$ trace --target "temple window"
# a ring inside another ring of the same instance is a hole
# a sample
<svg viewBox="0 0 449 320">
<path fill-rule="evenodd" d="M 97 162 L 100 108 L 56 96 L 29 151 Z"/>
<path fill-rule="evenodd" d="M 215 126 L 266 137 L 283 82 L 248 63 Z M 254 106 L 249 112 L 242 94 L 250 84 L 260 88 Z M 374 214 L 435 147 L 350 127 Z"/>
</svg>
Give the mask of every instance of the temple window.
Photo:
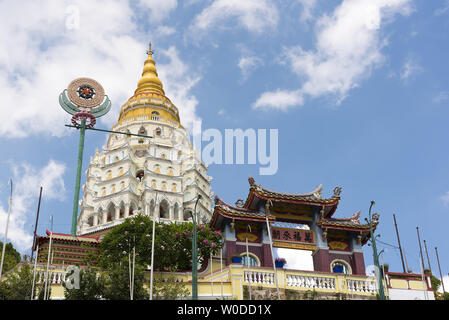
<svg viewBox="0 0 449 320">
<path fill-rule="evenodd" d="M 160 166 L 157 164 L 156 164 L 153 169 L 154 169 L 155 174 L 156 173 L 160 173 Z"/>
<path fill-rule="evenodd" d="M 118 175 L 120 176 L 123 175 L 124 171 L 123 173 L 123 167 L 121 167 L 120 166 L 119 171 Z"/>
<path fill-rule="evenodd" d="M 168 169 L 168 175 L 173 176 L 174 174 L 173 169 L 174 168 L 170 167 Z"/>
<path fill-rule="evenodd" d="M 155 132 L 157 136 L 160 136 L 162 132 L 161 128 L 157 127 L 159 128 L 156 128 Z"/>
<path fill-rule="evenodd" d="M 177 192 L 177 189 L 176 184 L 172 184 L 172 192 Z"/>
<path fill-rule="evenodd" d="M 246 253 L 245 253 L 241 255 L 242 259 L 242 263 L 244 266 L 248 266 L 248 259 L 249 257 L 249 265 L 252 266 L 259 266 L 259 264 L 257 260 L 252 254 L 248 254 L 248 257 L 247 257 Z"/>
<path fill-rule="evenodd" d="M 115 185 L 116 184 L 112 185 L 111 189 L 111 193 L 115 193 Z"/>
<path fill-rule="evenodd" d="M 347 263 L 343 261 L 339 260 L 336 260 L 332 262 L 331 267 L 333 273 L 338 273 L 347 274 L 351 274 L 350 269 Z"/>
<path fill-rule="evenodd" d="M 106 179 L 111 179 L 112 177 L 112 171 L 110 170 L 108 170 L 106 174 Z"/>
<path fill-rule="evenodd" d="M 153 112 L 150 114 L 154 115 L 158 115 L 156 116 L 160 115 L 158 111 L 152 111 Z"/>
<path fill-rule="evenodd" d="M 116 155 L 114 160 L 115 162 L 119 161 L 119 157 L 117 156 Z"/>
<path fill-rule="evenodd" d="M 120 185 L 120 190 L 123 190 L 125 187 L 125 183 L 122 181 Z"/>
<path fill-rule="evenodd" d="M 152 184 L 151 184 L 153 189 L 156 189 L 157 188 L 156 181 L 157 180 L 152 180 Z"/>
<path fill-rule="evenodd" d="M 166 181 L 162 182 L 162 190 L 166 191 L 167 189 L 166 182 L 164 182 Z"/>
<path fill-rule="evenodd" d="M 102 196 L 105 196 L 106 194 L 106 188 L 102 188 Z"/>
</svg>

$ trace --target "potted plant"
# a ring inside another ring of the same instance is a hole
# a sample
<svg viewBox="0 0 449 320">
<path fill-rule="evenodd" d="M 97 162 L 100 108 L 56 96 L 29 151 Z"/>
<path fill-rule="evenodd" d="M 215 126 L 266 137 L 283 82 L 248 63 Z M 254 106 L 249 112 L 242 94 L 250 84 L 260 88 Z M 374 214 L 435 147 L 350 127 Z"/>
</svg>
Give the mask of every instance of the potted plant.
<svg viewBox="0 0 449 320">
<path fill-rule="evenodd" d="M 279 268 L 283 268 L 283 267 L 286 263 L 286 262 L 285 258 L 276 258 L 275 262 L 275 266 Z"/>
</svg>

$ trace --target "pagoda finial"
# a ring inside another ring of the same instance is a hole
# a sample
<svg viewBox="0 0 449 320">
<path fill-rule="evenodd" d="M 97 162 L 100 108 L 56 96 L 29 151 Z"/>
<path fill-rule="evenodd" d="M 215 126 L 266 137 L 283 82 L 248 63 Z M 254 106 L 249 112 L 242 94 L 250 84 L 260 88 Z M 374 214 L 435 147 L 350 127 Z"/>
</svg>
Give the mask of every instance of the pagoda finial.
<svg viewBox="0 0 449 320">
<path fill-rule="evenodd" d="M 148 56 L 145 61 L 141 79 L 138 82 L 138 86 L 134 94 L 145 92 L 153 92 L 165 95 L 163 88 L 162 83 L 158 76 L 154 60 L 152 56 L 153 52 L 151 42 L 149 42 L 149 47 L 147 52 Z"/>
</svg>

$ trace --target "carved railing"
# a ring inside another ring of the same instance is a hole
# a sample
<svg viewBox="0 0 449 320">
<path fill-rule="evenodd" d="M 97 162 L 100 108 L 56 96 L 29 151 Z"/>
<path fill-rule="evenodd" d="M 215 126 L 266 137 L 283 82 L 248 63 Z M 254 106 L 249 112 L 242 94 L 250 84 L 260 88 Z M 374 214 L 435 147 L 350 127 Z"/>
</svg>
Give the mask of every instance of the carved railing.
<svg viewBox="0 0 449 320">
<path fill-rule="evenodd" d="M 260 271 L 245 270 L 244 273 L 244 281 L 251 284 L 264 285 L 274 285 L 275 283 L 274 276 L 274 272 Z"/>
<path fill-rule="evenodd" d="M 376 294 L 377 290 L 377 284 L 375 279 L 356 280 L 352 279 L 347 279 L 346 282 L 346 286 L 347 284 L 348 291 L 356 293 L 369 293 Z"/>
<path fill-rule="evenodd" d="M 289 287 L 296 287 L 310 289 L 321 289 L 336 290 L 336 279 L 332 277 L 314 276 L 296 275 L 290 274 L 286 274 L 286 285 Z"/>
</svg>

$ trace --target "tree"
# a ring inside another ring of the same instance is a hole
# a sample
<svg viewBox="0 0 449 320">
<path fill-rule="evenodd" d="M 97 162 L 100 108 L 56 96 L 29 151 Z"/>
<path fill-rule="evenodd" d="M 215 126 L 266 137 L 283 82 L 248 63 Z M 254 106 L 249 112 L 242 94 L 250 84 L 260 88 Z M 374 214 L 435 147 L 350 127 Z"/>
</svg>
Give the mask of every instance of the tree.
<svg viewBox="0 0 449 320">
<path fill-rule="evenodd" d="M 116 263 L 124 259 L 127 260 L 132 252 L 134 245 L 136 250 L 136 264 L 144 266 L 151 264 L 152 221 L 149 216 L 137 215 L 136 217 L 128 218 L 121 224 L 112 229 L 100 242 L 99 264 L 104 268 L 108 268 L 108 265 Z M 184 271 L 191 270 L 192 266 L 192 247 L 193 223 L 156 223 L 155 242 L 155 253 L 154 270 L 166 271 L 169 269 L 175 271 Z M 200 264 L 204 262 L 212 253 L 217 253 L 221 246 L 221 232 L 210 230 L 209 226 L 197 226 L 198 251 L 199 249 L 198 259 Z"/>
<path fill-rule="evenodd" d="M 17 269 L 5 276 L 7 278 L 0 282 L 0 300 L 29 300 L 31 297 L 31 292 L 33 276 L 33 272 L 31 267 L 27 263 L 23 263 L 25 264 L 20 265 Z"/>
<path fill-rule="evenodd" d="M 163 278 L 162 273 L 157 274 L 159 275 L 155 275 L 153 286 L 153 298 L 156 300 L 172 300 L 189 297 L 190 292 L 183 282 L 177 282 L 173 275 L 168 276 L 168 278 Z"/>
<path fill-rule="evenodd" d="M 104 298 L 108 300 L 130 300 L 130 289 L 129 266 L 127 261 L 123 261 L 120 263 L 110 264 L 108 270 L 105 270 L 105 281 Z M 145 270 L 143 266 L 136 264 L 135 269 L 134 289 L 133 300 L 141 300 L 148 299 L 148 294 L 143 286 L 144 282 Z"/>
<path fill-rule="evenodd" d="M 65 289 L 64 295 L 66 300 L 98 300 L 103 298 L 105 289 L 105 279 L 101 272 L 97 272 L 100 270 L 93 268 L 85 268 L 80 271 L 79 289 L 73 288 L 68 290 L 66 283 L 62 283 Z"/>
<path fill-rule="evenodd" d="M 4 274 L 15 267 L 21 260 L 21 256 L 19 252 L 15 250 L 15 249 L 12 244 L 13 243 L 7 243 L 5 247 L 5 253 L 3 267 L 2 271 L 2 275 Z M 0 241 L 0 248 L 3 248 L 3 242 Z"/>
</svg>

